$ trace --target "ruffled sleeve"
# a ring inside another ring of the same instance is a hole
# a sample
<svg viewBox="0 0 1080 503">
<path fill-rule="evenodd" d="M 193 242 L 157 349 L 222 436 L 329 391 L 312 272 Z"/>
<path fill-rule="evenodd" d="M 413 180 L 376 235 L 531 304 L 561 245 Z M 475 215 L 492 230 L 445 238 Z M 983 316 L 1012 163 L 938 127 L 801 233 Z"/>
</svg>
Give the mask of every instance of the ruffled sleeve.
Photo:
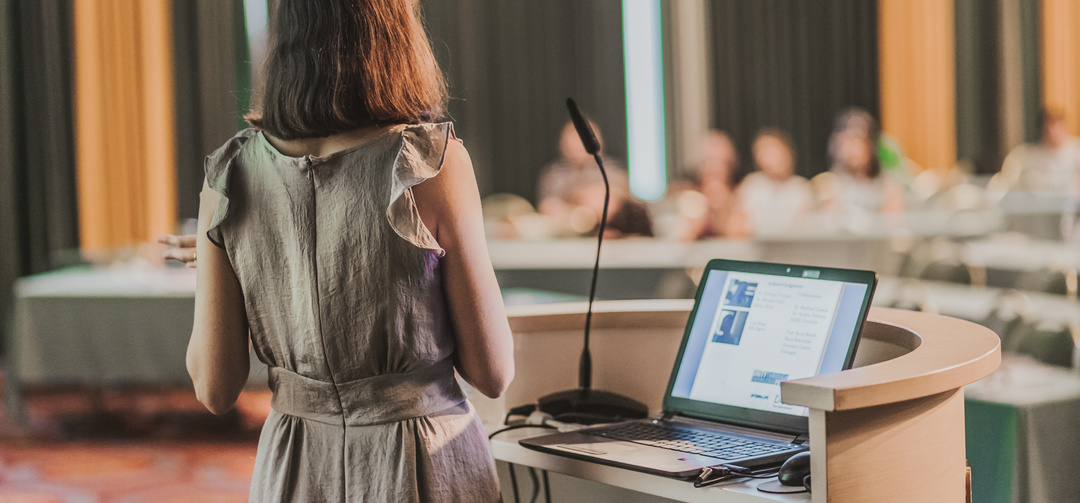
<svg viewBox="0 0 1080 503">
<path fill-rule="evenodd" d="M 402 132 L 399 151 L 394 164 L 391 197 L 386 213 L 388 221 L 397 234 L 417 247 L 434 251 L 440 257 L 444 256 L 445 252 L 421 220 L 411 188 L 428 179 L 435 177 L 441 170 L 449 141 L 455 137 L 452 123 L 409 125 Z"/>
<path fill-rule="evenodd" d="M 258 132 L 254 128 L 248 128 L 238 133 L 217 150 L 206 157 L 204 164 L 204 168 L 207 184 L 211 189 L 220 194 L 219 203 L 207 232 L 207 236 L 211 242 L 220 248 L 225 248 L 224 241 L 220 227 L 228 216 L 229 210 L 229 184 L 230 174 L 238 154 L 245 143 Z"/>
</svg>

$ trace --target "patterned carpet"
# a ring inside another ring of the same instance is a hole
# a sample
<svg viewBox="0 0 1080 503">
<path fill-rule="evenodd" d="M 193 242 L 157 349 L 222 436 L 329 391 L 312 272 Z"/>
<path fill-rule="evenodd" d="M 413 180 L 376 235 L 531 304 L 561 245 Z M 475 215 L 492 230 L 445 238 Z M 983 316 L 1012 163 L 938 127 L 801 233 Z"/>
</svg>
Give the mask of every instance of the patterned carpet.
<svg viewBox="0 0 1080 503">
<path fill-rule="evenodd" d="M 225 503 L 246 501 L 255 456 L 258 431 L 269 410 L 269 392 L 244 393 L 235 411 L 223 417 L 211 416 L 194 399 L 193 393 L 182 391 L 99 391 L 81 392 L 55 391 L 31 395 L 26 419 L 16 422 L 0 413 L 0 503 L 129 503 L 192 502 Z"/>
<path fill-rule="evenodd" d="M 151 502 L 246 502 L 256 446 L 217 444 L 178 445 L 138 442 L 103 443 L 87 442 L 73 442 L 17 447 L 4 446 L 0 456 L 0 502 L 42 503 Z"/>
</svg>

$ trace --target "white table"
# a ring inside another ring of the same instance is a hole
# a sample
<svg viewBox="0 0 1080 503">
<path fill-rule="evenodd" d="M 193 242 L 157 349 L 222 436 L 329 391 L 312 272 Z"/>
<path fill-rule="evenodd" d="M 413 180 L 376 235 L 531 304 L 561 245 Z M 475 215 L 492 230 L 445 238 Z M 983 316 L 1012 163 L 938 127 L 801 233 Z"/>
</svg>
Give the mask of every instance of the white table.
<svg viewBox="0 0 1080 503">
<path fill-rule="evenodd" d="M 6 403 L 13 416 L 22 417 L 21 393 L 25 386 L 127 386 L 191 386 L 184 359 L 194 316 L 195 270 L 131 265 L 106 268 L 71 268 L 19 279 L 15 284 L 13 317 L 6 337 L 8 365 L 5 387 Z M 265 387 L 266 368 L 253 356 L 249 381 Z"/>
<path fill-rule="evenodd" d="M 652 496 L 687 502 L 716 503 L 759 503 L 766 502 L 805 503 L 811 501 L 809 493 L 786 494 L 782 495 L 765 493 L 757 490 L 757 486 L 772 479 L 743 479 L 727 482 L 704 488 L 694 488 L 692 482 L 679 480 L 567 458 L 526 449 L 517 443 L 521 439 L 550 433 L 554 430 L 526 428 L 506 432 L 498 435 L 491 442 L 492 452 L 496 460 L 567 475 Z M 582 494 L 579 501 L 592 501 L 596 494 Z M 552 493 L 559 494 L 558 488 L 554 486 Z M 561 494 L 558 501 L 565 501 Z"/>
<path fill-rule="evenodd" d="M 1008 289 L 992 287 L 974 287 L 961 284 L 891 277 L 881 277 L 873 301 L 875 306 L 890 306 L 897 302 L 908 303 L 915 297 L 923 296 L 928 311 L 977 322 L 985 319 L 995 308 L 1001 296 L 1007 293 Z M 1026 315 L 1029 319 L 1062 326 L 1073 324 L 1080 324 L 1080 303 L 1064 296 L 1032 292 L 1023 292 L 1024 297 L 1028 300 Z"/>
<path fill-rule="evenodd" d="M 967 445 L 969 463 L 973 471 L 973 486 L 975 501 L 982 503 L 1051 503 L 1080 500 L 1080 479 L 1076 475 L 1076 467 L 1080 466 L 1080 430 L 1076 427 L 1080 419 L 1080 375 L 1070 370 L 1043 365 L 1028 359 L 1014 356 L 1003 359 L 1001 368 L 990 376 L 965 388 L 968 432 Z"/>
<path fill-rule="evenodd" d="M 968 242 L 964 244 L 963 259 L 970 264 L 988 268 L 1027 272 L 1045 269 L 1080 269 L 1080 244 L 1052 240 L 1031 238 L 1023 235 L 1009 233 Z"/>
</svg>

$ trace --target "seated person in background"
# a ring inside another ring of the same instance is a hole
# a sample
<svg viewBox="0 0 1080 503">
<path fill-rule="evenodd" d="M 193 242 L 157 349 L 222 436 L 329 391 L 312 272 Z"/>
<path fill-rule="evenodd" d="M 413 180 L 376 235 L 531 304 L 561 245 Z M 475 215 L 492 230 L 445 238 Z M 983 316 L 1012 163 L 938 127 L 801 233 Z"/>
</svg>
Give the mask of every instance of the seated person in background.
<svg viewBox="0 0 1080 503">
<path fill-rule="evenodd" d="M 651 218 L 644 204 L 634 198 L 627 193 L 618 194 L 612 185 L 610 202 L 608 209 L 608 218 L 605 230 L 605 237 L 643 236 L 648 237 L 653 236 Z M 570 196 L 570 202 L 573 207 L 570 217 L 571 227 L 580 234 L 595 235 L 598 230 L 599 220 L 602 216 L 605 189 L 602 180 L 587 180 L 574 189 Z M 592 169 L 598 169 L 593 164 Z"/>
<path fill-rule="evenodd" d="M 735 191 L 734 206 L 728 228 L 728 236 L 775 233 L 792 229 L 799 218 L 814 210 L 815 203 L 813 191 L 808 180 L 794 173 L 795 151 L 793 143 L 787 133 L 779 129 L 767 128 L 759 132 L 751 145 L 755 171 L 746 176 Z"/>
<path fill-rule="evenodd" d="M 1013 188 L 1018 190 L 1033 191 L 1049 191 L 1075 194 L 1080 192 L 1080 138 L 1070 136 L 1064 114 L 1060 110 L 1052 108 L 1044 108 L 1040 116 L 1042 135 L 1040 143 L 1021 145 L 1011 152 L 1003 169 L 1003 175 L 1014 179 Z"/>
<path fill-rule="evenodd" d="M 734 192 L 734 176 L 738 168 L 738 154 L 729 136 L 720 130 L 710 129 L 703 136 L 688 179 L 674 181 L 669 188 L 667 198 L 673 208 L 668 237 L 679 242 L 727 235 L 726 227 L 730 218 Z"/>
<path fill-rule="evenodd" d="M 594 159 L 584 148 L 572 122 L 567 122 L 560 134 L 559 147 L 560 157 L 543 169 L 538 184 L 538 212 L 550 219 L 557 235 L 576 236 L 595 233 L 603 210 L 604 187 L 603 178 Z M 631 195 L 627 171 L 616 161 L 604 155 L 604 163 L 611 191 L 607 229 L 611 237 L 627 235 L 652 235 L 651 225 L 648 214 L 643 204 Z M 590 120 L 591 125 L 603 149 L 603 140 L 599 128 Z"/>
<path fill-rule="evenodd" d="M 832 160 L 832 166 L 829 172 L 817 176 L 814 181 L 822 208 L 828 211 L 839 212 L 847 214 L 900 213 L 904 211 L 904 198 L 902 186 L 883 173 L 878 155 L 877 146 L 880 133 L 876 120 L 868 113 L 860 109 L 854 108 L 841 112 L 829 141 L 829 154 Z"/>
</svg>

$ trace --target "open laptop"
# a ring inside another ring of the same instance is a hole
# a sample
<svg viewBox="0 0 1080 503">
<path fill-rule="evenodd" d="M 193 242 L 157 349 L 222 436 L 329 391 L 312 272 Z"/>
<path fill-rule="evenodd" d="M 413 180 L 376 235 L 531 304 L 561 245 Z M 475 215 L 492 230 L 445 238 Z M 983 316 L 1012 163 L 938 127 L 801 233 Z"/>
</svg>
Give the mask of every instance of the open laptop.
<svg viewBox="0 0 1080 503">
<path fill-rule="evenodd" d="M 663 401 L 663 414 L 660 418 L 636 420 L 520 440 L 520 444 L 530 449 L 661 475 L 684 478 L 697 475 L 703 467 L 773 456 L 779 461 L 808 447 L 808 408 L 781 403 L 779 382 L 835 372 L 850 368 L 877 280 L 875 272 L 717 259 L 709 262 L 702 278 Z"/>
</svg>

